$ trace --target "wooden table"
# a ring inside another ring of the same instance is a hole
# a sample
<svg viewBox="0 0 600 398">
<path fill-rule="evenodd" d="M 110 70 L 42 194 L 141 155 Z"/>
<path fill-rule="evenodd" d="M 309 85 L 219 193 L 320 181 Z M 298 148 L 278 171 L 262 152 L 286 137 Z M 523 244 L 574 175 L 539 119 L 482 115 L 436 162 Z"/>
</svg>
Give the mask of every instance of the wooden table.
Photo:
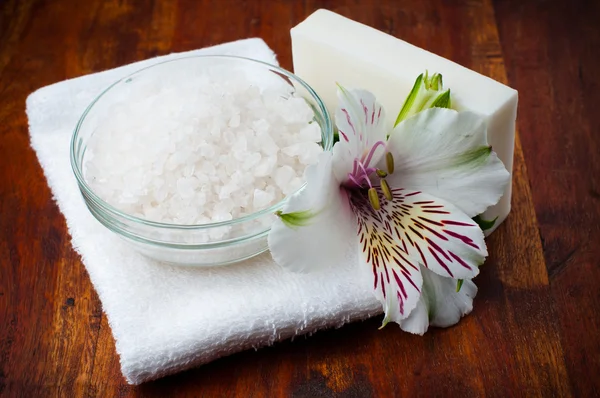
<svg viewBox="0 0 600 398">
<path fill-rule="evenodd" d="M 596 396 L 600 395 L 600 98 L 600 28 L 600 2 L 453 0 L 242 1 L 12 0 L 0 1 L 0 395 L 11 396 L 223 396 L 476 396 Z M 476 281 L 480 288 L 473 313 L 452 329 L 435 330 L 422 337 L 409 335 L 392 326 L 378 332 L 379 318 L 259 350 L 241 353 L 188 372 L 136 387 L 128 386 L 122 377 L 111 333 L 100 302 L 79 259 L 71 247 L 64 219 L 54 202 L 34 153 L 30 148 L 24 101 L 30 92 L 45 85 L 162 54 L 188 50 L 251 36 L 261 37 L 275 50 L 283 67 L 292 69 L 289 29 L 319 7 L 328 8 L 448 58 L 520 90 L 512 214 L 489 240 L 491 256 Z"/>
</svg>

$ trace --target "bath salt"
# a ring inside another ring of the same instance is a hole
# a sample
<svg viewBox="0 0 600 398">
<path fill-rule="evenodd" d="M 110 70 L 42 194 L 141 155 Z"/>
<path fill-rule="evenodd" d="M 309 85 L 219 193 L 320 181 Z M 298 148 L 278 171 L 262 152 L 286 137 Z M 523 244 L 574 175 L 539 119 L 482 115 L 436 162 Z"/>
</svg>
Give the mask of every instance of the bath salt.
<svg viewBox="0 0 600 398">
<path fill-rule="evenodd" d="M 269 207 L 302 187 L 306 167 L 315 162 L 321 151 L 321 131 L 311 108 L 304 99 L 295 96 L 293 87 L 281 80 L 281 84 L 259 85 L 243 70 L 225 70 L 213 68 L 203 71 L 193 70 L 181 71 L 156 78 L 140 75 L 107 106 L 103 115 L 94 121 L 97 125 L 89 142 L 85 159 L 84 175 L 92 190 L 104 200 L 121 211 L 157 222 L 187 225 L 226 221 L 244 216 Z"/>
</svg>

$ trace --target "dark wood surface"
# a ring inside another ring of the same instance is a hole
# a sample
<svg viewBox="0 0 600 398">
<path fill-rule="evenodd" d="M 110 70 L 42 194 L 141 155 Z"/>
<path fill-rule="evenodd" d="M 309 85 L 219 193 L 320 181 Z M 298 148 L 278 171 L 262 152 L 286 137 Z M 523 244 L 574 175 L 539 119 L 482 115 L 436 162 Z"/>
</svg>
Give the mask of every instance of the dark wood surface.
<svg viewBox="0 0 600 398">
<path fill-rule="evenodd" d="M 266 396 L 464 396 L 568 396 L 587 397 L 600 396 L 600 73 L 599 1 L 447 0 L 262 1 L 0 0 L 0 395 L 7 396 Z M 379 318 L 259 350 L 240 353 L 205 366 L 137 387 L 128 386 L 122 378 L 111 332 L 99 300 L 80 261 L 70 245 L 65 222 L 52 198 L 29 142 L 24 100 L 29 93 L 45 85 L 154 56 L 254 36 L 261 37 L 275 50 L 283 67 L 292 68 L 288 29 L 322 6 L 377 28 L 506 83 L 520 91 L 512 214 L 489 240 L 491 256 L 476 281 L 480 288 L 473 313 L 454 328 L 433 331 L 422 337 L 409 335 L 392 326 L 379 331 Z"/>
</svg>

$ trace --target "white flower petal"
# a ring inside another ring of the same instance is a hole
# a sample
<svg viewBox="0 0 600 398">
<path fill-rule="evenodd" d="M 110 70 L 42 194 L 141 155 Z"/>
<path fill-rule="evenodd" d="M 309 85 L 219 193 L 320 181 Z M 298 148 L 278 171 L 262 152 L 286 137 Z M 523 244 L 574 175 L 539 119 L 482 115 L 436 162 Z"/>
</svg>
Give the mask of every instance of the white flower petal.
<svg viewBox="0 0 600 398">
<path fill-rule="evenodd" d="M 428 305 L 430 316 L 430 325 L 438 327 L 448 327 L 458 323 L 462 316 L 469 314 L 473 308 L 473 301 L 478 291 L 477 287 L 473 281 L 465 279 L 459 292 L 456 292 L 456 280 L 440 276 L 430 272 L 431 280 L 428 284 L 427 290 L 435 291 L 435 300 L 429 300 Z"/>
<path fill-rule="evenodd" d="M 440 276 L 423 267 L 421 269 L 423 280 L 422 294 L 420 300 L 415 309 L 408 317 L 400 322 L 400 327 L 404 330 L 408 332 L 422 335 L 426 332 L 429 326 L 448 327 L 457 323 L 461 317 L 471 312 L 473 307 L 472 302 L 477 293 L 477 286 L 470 280 L 464 280 L 463 284 L 459 292 L 456 292 L 457 280 Z"/>
<path fill-rule="evenodd" d="M 488 207 L 497 203 L 510 179 L 509 174 L 502 163 L 488 145 L 486 134 L 486 126 L 482 116 L 469 112 L 458 112 L 449 109 L 433 108 L 424 111 L 400 123 L 393 131 L 388 142 L 387 150 L 393 154 L 396 172 L 387 178 L 391 186 L 423 191 L 454 204 L 470 217 L 480 214 Z"/>
<path fill-rule="evenodd" d="M 359 262 L 364 275 L 372 280 L 375 297 L 382 303 L 385 313 L 383 325 L 390 321 L 397 323 L 408 316 L 418 303 L 421 292 L 422 279 L 418 263 L 414 260 L 404 251 L 402 243 L 394 232 L 393 220 L 388 217 L 389 215 L 383 208 L 379 211 L 373 210 L 367 197 L 361 197 L 361 192 L 356 191 L 351 195 L 351 204 L 358 219 L 359 251 Z"/>
<path fill-rule="evenodd" d="M 282 211 L 283 215 L 274 222 L 268 237 L 269 247 L 274 260 L 280 265 L 293 271 L 304 272 L 329 266 L 342 259 L 350 243 L 356 240 L 356 223 L 355 218 L 349 207 L 348 202 L 333 175 L 332 164 L 332 155 L 329 151 L 319 155 L 319 161 L 306 169 L 306 178 L 307 184 L 303 190 L 290 198 Z M 285 215 L 303 213 L 301 225 L 285 225 Z"/>
<path fill-rule="evenodd" d="M 333 172 L 335 177 L 339 184 L 344 183 L 348 178 L 348 174 L 353 171 L 353 165 L 354 159 L 346 146 L 338 141 L 334 146 L 332 151 L 333 153 Z"/>
<path fill-rule="evenodd" d="M 335 115 L 336 124 L 339 135 L 339 141 L 334 148 L 334 159 L 336 175 L 339 181 L 344 181 L 348 173 L 352 172 L 354 160 L 358 159 L 367 165 L 376 165 L 385 151 L 385 146 L 378 147 L 371 158 L 371 162 L 367 162 L 369 152 L 378 141 L 385 142 L 386 138 L 385 123 L 385 112 L 381 105 L 377 102 L 373 94 L 364 90 L 348 90 L 338 85 L 338 100 L 339 105 Z"/>
<path fill-rule="evenodd" d="M 429 324 L 429 316 L 427 311 L 427 307 L 425 303 L 425 299 L 421 296 L 417 305 L 415 309 L 410 313 L 408 317 L 400 321 L 399 324 L 401 329 L 407 332 L 415 334 L 422 335 L 428 330 Z"/>
</svg>

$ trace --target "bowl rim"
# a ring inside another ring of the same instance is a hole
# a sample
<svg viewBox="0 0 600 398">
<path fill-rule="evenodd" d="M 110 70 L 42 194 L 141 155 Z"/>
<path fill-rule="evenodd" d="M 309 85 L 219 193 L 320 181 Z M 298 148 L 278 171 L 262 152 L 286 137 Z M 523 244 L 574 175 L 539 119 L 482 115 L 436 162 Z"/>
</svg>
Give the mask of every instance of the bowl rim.
<svg viewBox="0 0 600 398">
<path fill-rule="evenodd" d="M 314 89 L 298 76 L 278 66 L 259 60 L 246 57 L 231 55 L 188 55 L 155 63 L 140 69 L 121 78 L 108 86 L 88 105 L 78 120 L 71 138 L 70 147 L 70 159 L 71 167 L 80 188 L 83 192 L 85 199 L 91 200 L 97 206 L 101 207 L 104 211 L 133 222 L 149 226 L 165 229 L 197 230 L 208 229 L 225 226 L 230 226 L 257 219 L 264 215 L 275 212 L 283 207 L 289 198 L 304 189 L 306 182 L 293 193 L 269 207 L 245 216 L 224 221 L 201 224 L 178 224 L 158 222 L 139 217 L 122 211 L 107 202 L 95 193 L 88 184 L 85 179 L 82 168 L 76 157 L 77 144 L 81 128 L 88 114 L 97 102 L 114 87 L 132 77 L 146 70 L 162 65 L 183 60 L 196 59 L 222 59 L 234 61 L 249 62 L 267 67 L 301 85 L 315 101 L 322 116 L 326 132 L 321 132 L 324 139 L 324 151 L 331 151 L 334 143 L 334 131 L 332 121 L 326 106 Z M 85 147 L 81 159 L 85 156 Z"/>
</svg>

